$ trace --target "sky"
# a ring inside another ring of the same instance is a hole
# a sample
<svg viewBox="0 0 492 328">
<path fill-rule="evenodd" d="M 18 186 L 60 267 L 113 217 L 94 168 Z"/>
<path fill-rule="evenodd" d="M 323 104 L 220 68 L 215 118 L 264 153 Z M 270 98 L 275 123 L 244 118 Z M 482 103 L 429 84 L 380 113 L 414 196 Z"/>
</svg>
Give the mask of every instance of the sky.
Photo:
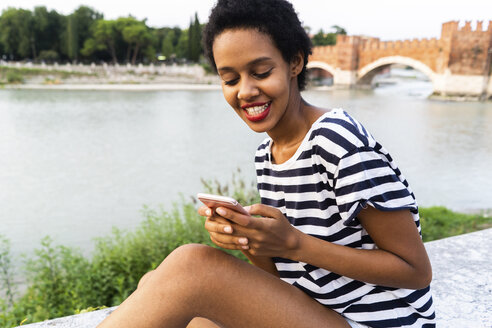
<svg viewBox="0 0 492 328">
<path fill-rule="evenodd" d="M 440 37 L 442 23 L 451 20 L 459 20 L 463 25 L 465 20 L 472 21 L 473 27 L 478 19 L 487 22 L 492 19 L 492 0 L 348 0 L 331 1 L 327 0 L 291 0 L 304 25 L 309 26 L 314 33 L 320 30 L 329 31 L 331 26 L 336 25 L 345 28 L 350 35 L 363 35 L 377 37 L 383 40 L 399 40 L 403 39 Z M 43 5 L 60 13 L 66 15 L 74 11 L 79 5 L 87 5 L 98 11 L 103 13 L 106 19 L 113 19 L 131 14 L 138 19 L 147 19 L 147 24 L 153 27 L 176 26 L 187 28 L 192 17 L 197 12 L 200 22 L 205 22 L 212 7 L 216 0 L 122 0 L 118 1 L 110 0 L 0 0 L 0 10 L 11 7 L 28 9 L 32 10 L 35 6 Z"/>
</svg>

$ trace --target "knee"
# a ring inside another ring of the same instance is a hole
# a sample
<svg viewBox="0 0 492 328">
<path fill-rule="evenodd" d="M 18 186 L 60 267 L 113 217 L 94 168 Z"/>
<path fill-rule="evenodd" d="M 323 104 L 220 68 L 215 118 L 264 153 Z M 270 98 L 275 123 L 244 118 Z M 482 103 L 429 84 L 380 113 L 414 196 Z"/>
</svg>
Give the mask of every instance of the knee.
<svg viewBox="0 0 492 328">
<path fill-rule="evenodd" d="M 137 288 L 141 288 L 154 272 L 154 270 L 151 270 L 143 275 L 140 279 L 138 283 Z"/>
<path fill-rule="evenodd" d="M 206 245 L 198 244 L 187 244 L 177 248 L 165 259 L 163 263 L 167 262 L 177 262 L 181 265 L 189 269 L 196 267 L 201 267 L 204 265 L 208 265 L 212 262 L 218 260 L 224 252 L 220 250 Z"/>
<path fill-rule="evenodd" d="M 167 257 L 155 271 L 157 273 L 161 274 L 165 273 L 169 277 L 169 272 L 172 272 L 174 277 L 181 278 L 188 276 L 198 277 L 203 274 L 209 274 L 216 269 L 220 268 L 219 264 L 231 256 L 220 250 L 206 245 L 198 244 L 187 244 L 177 248 L 171 253 Z"/>
</svg>

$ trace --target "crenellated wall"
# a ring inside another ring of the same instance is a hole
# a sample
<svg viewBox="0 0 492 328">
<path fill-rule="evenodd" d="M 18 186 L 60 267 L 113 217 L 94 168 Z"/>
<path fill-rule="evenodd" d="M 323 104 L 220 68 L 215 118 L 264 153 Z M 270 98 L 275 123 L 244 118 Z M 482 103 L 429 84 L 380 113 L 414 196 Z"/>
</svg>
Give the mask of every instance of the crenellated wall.
<svg viewBox="0 0 492 328">
<path fill-rule="evenodd" d="M 387 41 L 382 41 L 378 38 L 359 36 L 338 35 L 336 45 L 315 47 L 309 59 L 308 68 L 318 67 L 326 69 L 333 75 L 335 84 L 353 85 L 358 84 L 370 84 L 373 75 L 379 70 L 392 64 L 402 64 L 411 66 L 426 73 L 433 83 L 434 93 L 439 95 L 458 95 L 483 97 L 488 98 L 492 96 L 491 70 L 492 50 L 492 21 L 488 22 L 487 29 L 480 20 L 474 30 L 469 21 L 460 27 L 459 21 L 451 21 L 443 24 L 440 38 Z"/>
</svg>

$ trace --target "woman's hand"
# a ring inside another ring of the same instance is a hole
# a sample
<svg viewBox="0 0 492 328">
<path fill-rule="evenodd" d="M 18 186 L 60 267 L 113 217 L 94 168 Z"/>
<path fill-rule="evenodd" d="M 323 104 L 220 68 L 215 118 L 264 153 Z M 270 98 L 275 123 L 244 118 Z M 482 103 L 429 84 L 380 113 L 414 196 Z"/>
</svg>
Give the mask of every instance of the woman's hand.
<svg viewBox="0 0 492 328">
<path fill-rule="evenodd" d="M 213 225 L 211 221 L 208 226 L 206 225 L 207 230 L 213 226 L 217 233 L 223 234 L 222 231 L 229 230 L 228 225 L 233 231 L 228 238 L 221 239 L 228 245 L 236 244 L 236 249 L 244 250 L 254 256 L 263 256 L 272 257 L 277 256 L 284 257 L 291 251 L 298 247 L 301 232 L 294 228 L 285 217 L 278 209 L 262 204 L 256 204 L 245 208 L 252 216 L 246 216 L 226 208 L 220 207 L 216 209 L 217 214 L 223 219 L 227 219 L 229 224 L 220 223 Z M 217 236 L 218 239 L 223 236 Z"/>
<path fill-rule="evenodd" d="M 244 255 L 256 266 L 278 277 L 278 272 L 273 262 L 269 256 L 264 256 L 263 253 L 269 255 L 265 248 L 262 252 L 258 251 L 261 247 L 260 243 L 255 242 L 254 247 L 249 246 L 250 240 L 254 241 L 258 238 L 252 236 L 260 236 L 259 232 L 251 228 L 254 225 L 258 225 L 257 220 L 278 220 L 271 218 L 255 218 L 250 216 L 246 216 L 226 208 L 221 208 L 217 210 L 232 220 L 229 220 L 224 217 L 218 215 L 210 208 L 203 206 L 198 209 L 199 214 L 206 217 L 205 228 L 209 231 L 212 242 L 221 248 L 235 250 L 241 250 Z M 269 208 L 278 212 L 273 215 L 283 223 L 282 226 L 286 224 L 290 226 L 286 218 L 277 209 Z M 256 215 L 260 215 L 267 212 L 263 211 L 255 205 L 245 208 Z M 250 237 L 246 233 L 252 233 Z M 266 223 L 262 226 L 266 227 Z"/>
<path fill-rule="evenodd" d="M 198 210 L 199 215 L 206 217 L 205 228 L 209 233 L 213 243 L 221 248 L 233 250 L 243 250 L 242 246 L 247 245 L 247 238 L 238 234 L 235 228 L 236 224 L 220 216 L 212 209 L 206 206 L 201 206 Z M 245 217 L 242 222 L 248 221 L 247 216 L 234 212 Z"/>
</svg>

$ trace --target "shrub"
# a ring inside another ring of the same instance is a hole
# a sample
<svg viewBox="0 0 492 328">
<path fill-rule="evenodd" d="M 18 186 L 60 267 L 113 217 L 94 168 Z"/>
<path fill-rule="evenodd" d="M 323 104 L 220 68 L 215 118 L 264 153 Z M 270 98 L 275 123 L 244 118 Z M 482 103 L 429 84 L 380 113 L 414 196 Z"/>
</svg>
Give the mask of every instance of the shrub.
<svg viewBox="0 0 492 328">
<path fill-rule="evenodd" d="M 46 63 L 51 63 L 55 62 L 59 60 L 59 53 L 53 50 L 43 50 L 39 53 L 38 60 L 48 62 Z"/>
<path fill-rule="evenodd" d="M 7 71 L 6 78 L 7 78 L 7 82 L 12 84 L 23 83 L 24 81 L 23 75 L 15 71 Z"/>
<path fill-rule="evenodd" d="M 98 238 L 91 259 L 84 258 L 79 251 L 63 246 L 54 246 L 52 241 L 48 236 L 42 240 L 40 249 L 36 250 L 33 258 L 28 261 L 25 269 L 27 289 L 24 295 L 10 304 L 0 298 L 0 327 L 17 326 L 23 321 L 30 323 L 81 312 L 91 308 L 118 305 L 135 290 L 139 280 L 145 273 L 157 267 L 167 255 L 180 245 L 191 243 L 199 243 L 214 246 L 210 240 L 208 233 L 203 227 L 204 219 L 197 214 L 197 204 L 195 200 L 186 201 L 182 198 L 169 212 L 161 208 L 157 210 L 144 207 L 142 212 L 144 219 L 134 231 L 125 231 L 115 228 L 109 236 Z M 246 204 L 252 203 L 249 199 L 258 199 L 255 189 L 251 190 L 247 184 L 235 174 L 231 186 L 221 186 L 219 182 L 207 182 L 206 191 L 224 193 L 233 189 L 232 195 Z M 5 260 L 9 258 L 8 249 L 2 252 L 0 247 L 0 270 L 8 266 Z M 247 259 L 240 251 L 228 252 L 246 261 Z"/>
</svg>

